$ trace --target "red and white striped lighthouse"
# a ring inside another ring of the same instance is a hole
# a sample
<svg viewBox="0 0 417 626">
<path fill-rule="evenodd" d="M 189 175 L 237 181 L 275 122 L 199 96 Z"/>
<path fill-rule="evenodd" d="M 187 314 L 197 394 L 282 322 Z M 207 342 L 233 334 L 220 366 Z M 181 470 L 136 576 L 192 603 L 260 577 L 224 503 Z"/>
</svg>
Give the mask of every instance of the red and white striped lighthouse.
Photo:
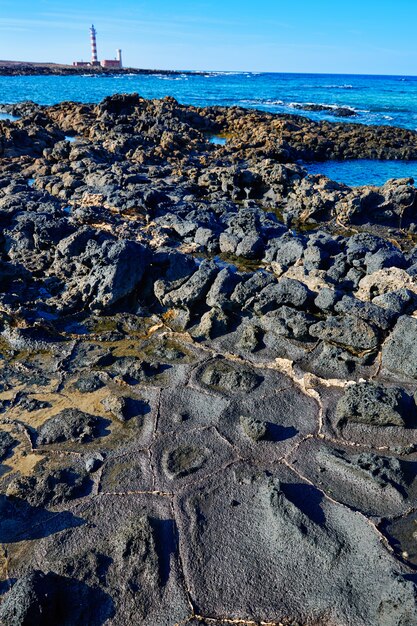
<svg viewBox="0 0 417 626">
<path fill-rule="evenodd" d="M 96 31 L 94 25 L 92 25 L 90 29 L 91 41 L 91 53 L 92 55 L 91 60 L 91 64 L 94 65 L 98 65 L 97 47 L 96 40 Z"/>
</svg>

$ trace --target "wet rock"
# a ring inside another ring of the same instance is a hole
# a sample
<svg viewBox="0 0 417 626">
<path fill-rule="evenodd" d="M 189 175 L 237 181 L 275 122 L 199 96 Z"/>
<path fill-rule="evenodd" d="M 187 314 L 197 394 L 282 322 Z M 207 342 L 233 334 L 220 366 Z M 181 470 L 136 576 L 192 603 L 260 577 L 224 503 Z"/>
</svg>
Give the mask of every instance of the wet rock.
<svg viewBox="0 0 417 626">
<path fill-rule="evenodd" d="M 340 107 L 327 105 L 315 104 L 306 103 L 308 104 L 300 104 L 296 103 L 292 105 L 294 108 L 306 111 L 323 112 L 327 112 L 335 116 L 340 117 L 355 117 L 357 114 L 355 110 L 351 108 L 347 107 Z"/>
<path fill-rule="evenodd" d="M 412 425 L 416 420 L 416 408 L 414 403 L 411 399 L 402 389 L 394 387 L 389 388 L 370 382 L 365 382 L 346 387 L 343 397 L 339 400 L 336 411 L 337 419 L 342 423 L 348 421 L 366 424 L 374 426 L 397 426 L 404 427 L 408 424 Z"/>
<path fill-rule="evenodd" d="M 18 103 L 8 104 L 2 104 L 1 111 L 9 114 L 16 117 L 25 117 L 39 111 L 44 107 L 30 100 L 26 100 Z"/>
</svg>

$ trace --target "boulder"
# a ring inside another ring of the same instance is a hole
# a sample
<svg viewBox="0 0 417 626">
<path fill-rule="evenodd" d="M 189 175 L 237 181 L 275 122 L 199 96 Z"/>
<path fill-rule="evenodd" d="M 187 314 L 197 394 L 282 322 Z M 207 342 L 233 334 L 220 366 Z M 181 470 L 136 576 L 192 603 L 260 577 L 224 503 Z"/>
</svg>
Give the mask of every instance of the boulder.
<svg viewBox="0 0 417 626">
<path fill-rule="evenodd" d="M 417 424 L 415 403 L 401 388 L 395 387 L 390 388 L 371 382 L 363 382 L 346 387 L 344 394 L 337 404 L 336 413 L 339 423 L 354 422 L 374 426 L 397 426 L 404 427 L 408 422 Z"/>
<path fill-rule="evenodd" d="M 191 307 L 199 302 L 203 301 L 207 294 L 218 272 L 218 266 L 212 261 L 204 260 L 196 272 L 178 288 L 168 292 L 162 299 L 162 303 L 166 306 L 186 306 Z"/>
<path fill-rule="evenodd" d="M 310 291 L 304 284 L 296 280 L 287 278 L 282 278 L 275 284 L 271 284 L 267 286 L 261 291 L 254 304 L 254 309 L 256 313 L 264 314 L 270 311 L 274 310 L 283 305 L 287 305 L 299 308 L 306 307 L 310 297 Z"/>
<path fill-rule="evenodd" d="M 51 444 L 70 441 L 83 443 L 98 434 L 99 427 L 102 420 L 98 417 L 84 412 L 77 409 L 65 409 L 60 412 L 43 423 L 38 430 L 37 443 L 39 445 Z"/>
<path fill-rule="evenodd" d="M 241 416 L 240 419 L 240 423 L 245 434 L 251 439 L 255 441 L 258 441 L 265 438 L 267 431 L 267 427 L 266 423 L 253 417 Z"/>
<path fill-rule="evenodd" d="M 358 352 L 374 350 L 378 347 L 379 339 L 379 334 L 371 325 L 354 315 L 343 315 L 339 316 L 329 316 L 325 320 L 312 325 L 309 331 L 311 336 L 315 337 Z"/>
<path fill-rule="evenodd" d="M 9 456 L 12 450 L 17 444 L 17 440 L 13 438 L 9 432 L 1 430 L 0 433 L 0 460 L 1 462 Z"/>
<path fill-rule="evenodd" d="M 206 300 L 207 305 L 211 307 L 217 307 L 226 310 L 232 308 L 231 295 L 241 280 L 241 276 L 229 267 L 228 267 L 221 270 L 217 275 L 207 295 Z"/>
<path fill-rule="evenodd" d="M 403 316 L 398 321 L 393 331 L 384 344 L 382 351 L 382 364 L 388 370 L 410 378 L 417 379 L 417 319 L 407 316 Z"/>
</svg>

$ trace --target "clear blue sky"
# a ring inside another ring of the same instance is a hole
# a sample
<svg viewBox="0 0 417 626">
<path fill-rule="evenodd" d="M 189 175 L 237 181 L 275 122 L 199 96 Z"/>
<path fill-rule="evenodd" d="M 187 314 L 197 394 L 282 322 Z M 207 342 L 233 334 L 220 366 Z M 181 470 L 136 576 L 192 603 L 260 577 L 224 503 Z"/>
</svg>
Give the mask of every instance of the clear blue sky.
<svg viewBox="0 0 417 626">
<path fill-rule="evenodd" d="M 345 3 L 334 0 L 112 0 L 0 0 L 0 59 L 67 62 L 77 59 L 89 60 L 89 26 L 93 21 L 98 31 L 98 58 L 114 58 L 116 47 L 122 47 L 125 65 L 150 68 L 235 70 L 291 72 L 401 74 L 417 75 L 417 0 L 349 0 Z"/>
</svg>

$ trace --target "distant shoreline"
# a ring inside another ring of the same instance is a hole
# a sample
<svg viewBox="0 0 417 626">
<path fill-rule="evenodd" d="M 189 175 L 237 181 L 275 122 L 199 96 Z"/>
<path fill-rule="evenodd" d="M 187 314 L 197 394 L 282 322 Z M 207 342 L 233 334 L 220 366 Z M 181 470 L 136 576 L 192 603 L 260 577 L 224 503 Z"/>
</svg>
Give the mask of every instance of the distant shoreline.
<svg viewBox="0 0 417 626">
<path fill-rule="evenodd" d="M 67 65 L 50 63 L 40 63 L 9 61 L 0 61 L 0 76 L 23 76 L 44 75 L 49 76 L 54 75 L 61 76 L 88 75 L 100 75 L 98 76 L 108 75 L 112 76 L 117 75 L 137 74 L 140 75 L 151 75 L 160 74 L 164 75 L 201 74 L 201 72 L 196 72 L 172 70 L 144 69 L 134 68 L 110 69 L 99 66 L 95 67 L 76 67 L 71 65 Z"/>
</svg>

